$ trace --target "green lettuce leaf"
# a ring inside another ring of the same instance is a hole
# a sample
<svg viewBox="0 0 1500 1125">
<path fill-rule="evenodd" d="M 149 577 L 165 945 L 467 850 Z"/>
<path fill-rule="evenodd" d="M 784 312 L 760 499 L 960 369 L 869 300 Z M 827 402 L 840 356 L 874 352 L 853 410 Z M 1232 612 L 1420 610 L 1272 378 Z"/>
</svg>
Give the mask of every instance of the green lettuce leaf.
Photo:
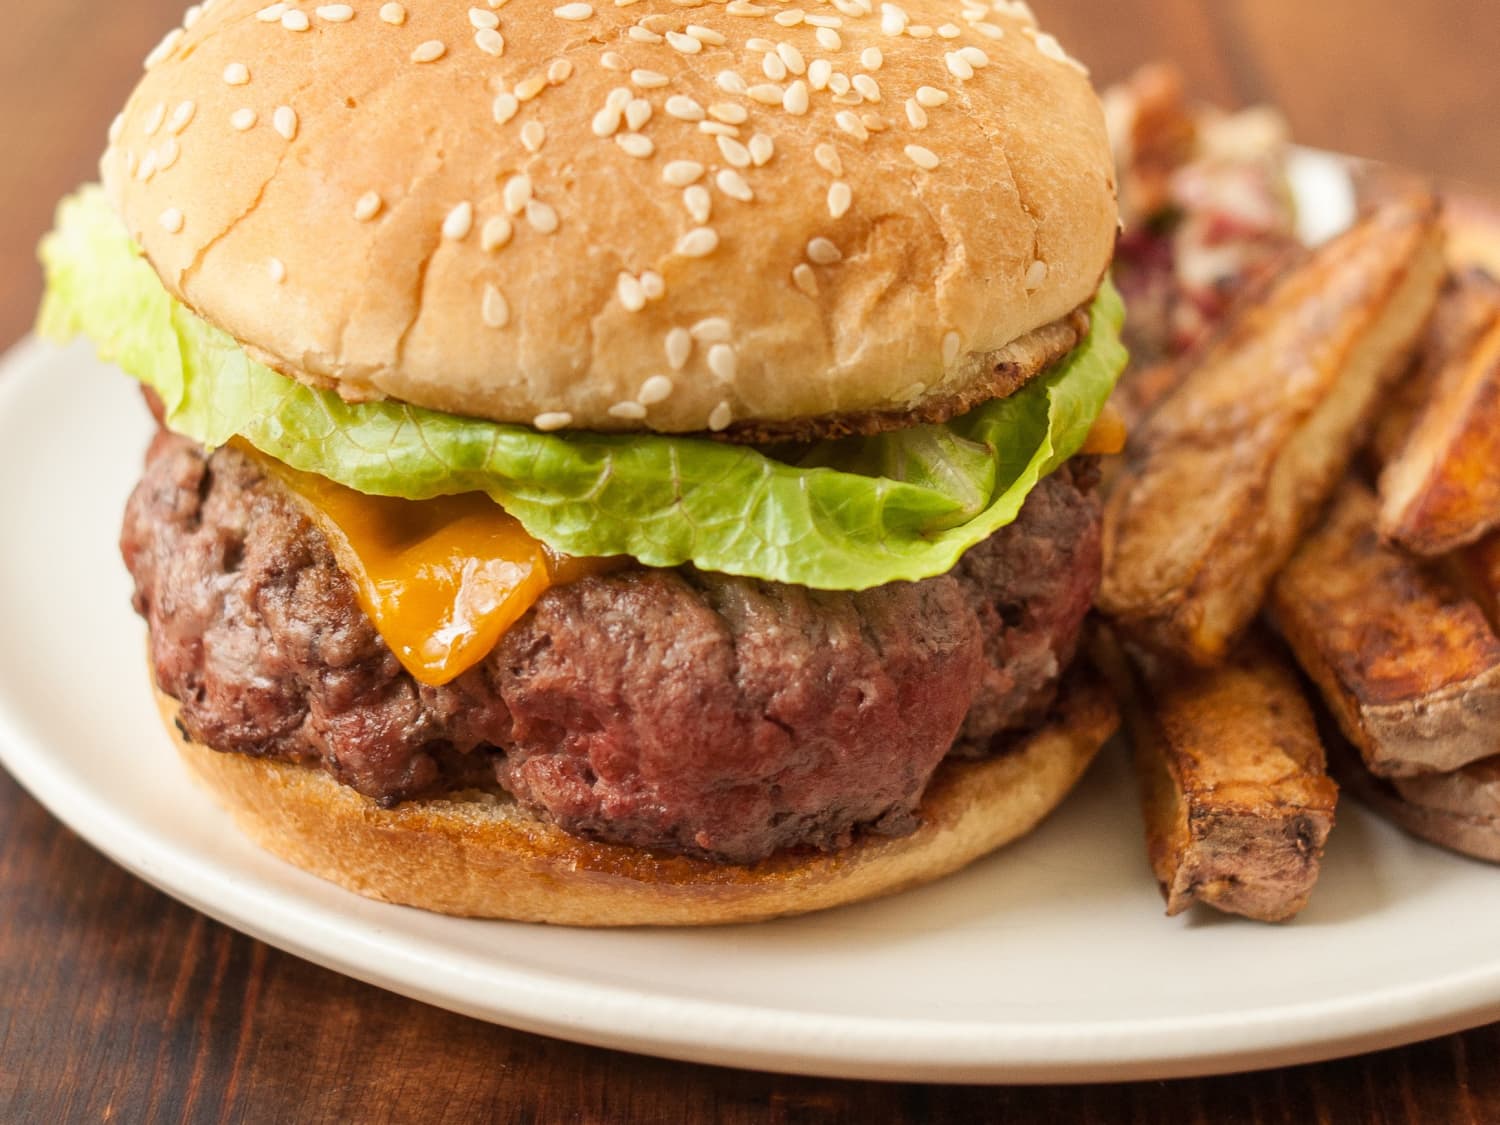
<svg viewBox="0 0 1500 1125">
<path fill-rule="evenodd" d="M 41 246 L 49 284 L 38 331 L 57 342 L 87 335 L 103 356 L 158 392 L 171 428 L 213 448 L 237 436 L 283 462 L 369 494 L 420 498 L 482 490 L 517 517 L 530 533 L 560 551 L 579 556 L 629 555 L 652 567 L 683 565 L 823 589 L 858 589 L 947 573 L 963 553 L 1015 519 L 1028 493 L 1081 447 L 1127 360 L 1119 336 L 1124 307 L 1109 284 L 1095 303 L 1091 336 L 1067 361 L 1010 399 L 991 402 L 946 425 L 820 444 L 794 465 L 752 448 L 683 437 L 547 433 L 390 403 L 347 404 L 334 393 L 309 388 L 250 359 L 231 337 L 200 319 L 168 295 L 97 188 L 86 188 L 61 205 L 56 228 Z"/>
</svg>

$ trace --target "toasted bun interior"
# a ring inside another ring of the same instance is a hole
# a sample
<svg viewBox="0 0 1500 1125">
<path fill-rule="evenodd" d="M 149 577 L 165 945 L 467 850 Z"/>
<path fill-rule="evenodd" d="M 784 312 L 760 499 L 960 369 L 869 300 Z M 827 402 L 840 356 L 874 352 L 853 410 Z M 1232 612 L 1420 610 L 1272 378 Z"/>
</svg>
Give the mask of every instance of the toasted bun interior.
<svg viewBox="0 0 1500 1125">
<path fill-rule="evenodd" d="M 753 867 L 728 866 L 574 838 L 530 814 L 506 797 L 477 793 L 456 799 L 409 802 L 393 809 L 383 809 L 316 769 L 221 753 L 179 734 L 176 700 L 157 692 L 159 709 L 186 763 L 252 838 L 271 853 L 365 897 L 457 915 L 583 926 L 700 925 L 749 922 L 816 911 L 889 894 L 948 874 L 1031 831 L 1069 792 L 1119 724 L 1114 703 L 1102 686 L 1075 673 L 1050 722 L 1005 753 L 983 761 L 949 761 L 940 768 L 921 807 L 922 828 L 904 838 L 866 837 L 839 853 L 785 852 Z"/>
<path fill-rule="evenodd" d="M 746 0 L 685 7 L 660 0 L 488 5 L 461 0 L 328 6 L 217 0 L 164 40 L 116 126 L 102 176 L 127 225 L 171 293 L 277 368 L 357 398 L 386 397 L 454 413 L 551 428 L 683 432 L 968 402 L 992 386 L 996 355 L 1089 302 L 1110 260 L 1117 229 L 1114 174 L 1101 107 L 1084 72 L 1018 3 L 844 0 L 799 8 Z"/>
</svg>

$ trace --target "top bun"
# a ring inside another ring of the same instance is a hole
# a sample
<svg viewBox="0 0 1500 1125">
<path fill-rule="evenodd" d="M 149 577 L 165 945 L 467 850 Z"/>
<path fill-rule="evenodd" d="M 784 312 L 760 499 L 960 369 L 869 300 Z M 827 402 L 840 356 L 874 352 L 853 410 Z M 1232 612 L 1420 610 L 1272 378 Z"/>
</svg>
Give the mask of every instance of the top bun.
<svg viewBox="0 0 1500 1125">
<path fill-rule="evenodd" d="M 334 3 L 208 0 L 158 47 L 112 134 L 102 173 L 116 207 L 171 293 L 274 367 L 357 399 L 386 397 L 450 412 L 553 428 L 690 432 L 900 411 L 929 417 L 995 394 L 995 361 L 1040 351 L 1035 338 L 1091 299 L 1110 260 L 1117 227 L 1114 174 L 1100 106 L 1085 74 L 1018 2 L 797 0 L 419 0 Z"/>
</svg>

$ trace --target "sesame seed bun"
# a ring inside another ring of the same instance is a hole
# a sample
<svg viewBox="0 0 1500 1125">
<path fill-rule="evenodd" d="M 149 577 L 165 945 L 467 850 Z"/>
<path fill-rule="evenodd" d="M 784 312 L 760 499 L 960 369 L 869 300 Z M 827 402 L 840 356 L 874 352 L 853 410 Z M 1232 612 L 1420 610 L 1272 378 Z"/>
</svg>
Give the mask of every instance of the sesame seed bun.
<svg viewBox="0 0 1500 1125">
<path fill-rule="evenodd" d="M 415 801 L 385 810 L 315 769 L 215 751 L 181 736 L 177 701 L 157 691 L 158 708 L 187 764 L 252 839 L 272 853 L 317 875 L 370 898 L 456 915 L 590 926 L 728 924 L 805 913 L 890 894 L 947 875 L 1031 831 L 1072 789 L 1119 723 L 1112 698 L 1095 682 L 1075 674 L 1048 724 L 988 760 L 944 762 L 923 799 L 921 828 L 905 838 L 863 837 L 839 853 L 782 852 L 753 867 L 738 867 L 577 839 L 526 812 L 505 796 L 476 793 L 461 799 Z"/>
<path fill-rule="evenodd" d="M 1077 342 L 1068 318 L 1094 295 L 1111 255 L 1117 227 L 1114 174 L 1101 109 L 1085 74 L 1018 2 L 836 0 L 799 7 L 755 0 L 685 6 L 660 2 L 449 0 L 328 4 L 210 0 L 160 45 L 113 132 L 102 175 L 117 208 L 171 293 L 278 369 L 358 398 L 389 397 L 430 408 L 553 429 L 780 432 L 878 428 L 893 419 L 945 416 L 1010 389 Z"/>
</svg>

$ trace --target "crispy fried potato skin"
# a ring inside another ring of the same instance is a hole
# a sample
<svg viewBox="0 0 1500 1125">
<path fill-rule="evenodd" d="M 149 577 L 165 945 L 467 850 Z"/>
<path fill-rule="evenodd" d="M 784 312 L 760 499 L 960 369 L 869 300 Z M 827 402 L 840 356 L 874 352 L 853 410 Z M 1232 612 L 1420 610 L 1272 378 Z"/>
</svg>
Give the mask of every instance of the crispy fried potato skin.
<svg viewBox="0 0 1500 1125">
<path fill-rule="evenodd" d="M 1321 692 L 1344 734 L 1355 744 L 1372 773 L 1393 778 L 1456 769 L 1500 751 L 1500 641 L 1479 606 L 1447 575 L 1382 542 L 1376 528 L 1377 500 L 1367 487 L 1352 480 L 1343 486 L 1324 524 L 1308 538 L 1274 584 L 1268 614 Z"/>
<path fill-rule="evenodd" d="M 1132 441 L 1127 467 L 1114 487 L 1105 515 L 1106 572 L 1099 606 L 1135 644 L 1204 668 L 1220 663 L 1259 611 L 1270 584 L 1343 476 L 1369 428 L 1380 398 L 1405 369 L 1438 296 L 1444 270 L 1437 204 L 1430 196 L 1409 196 L 1387 204 L 1284 276 L 1260 303 L 1245 308 Z"/>
<path fill-rule="evenodd" d="M 1199 904 L 1264 922 L 1286 922 L 1305 907 L 1319 874 L 1322 852 L 1335 818 L 1337 788 L 1327 775 L 1323 748 L 1300 684 L 1276 646 L 1257 631 L 1244 639 L 1224 666 L 1213 670 L 1178 667 L 1137 651 L 1131 657 L 1102 629 L 1094 645 L 1095 658 L 1115 685 L 1124 706 L 1144 814 L 1149 858 L 1172 916 Z"/>
</svg>

